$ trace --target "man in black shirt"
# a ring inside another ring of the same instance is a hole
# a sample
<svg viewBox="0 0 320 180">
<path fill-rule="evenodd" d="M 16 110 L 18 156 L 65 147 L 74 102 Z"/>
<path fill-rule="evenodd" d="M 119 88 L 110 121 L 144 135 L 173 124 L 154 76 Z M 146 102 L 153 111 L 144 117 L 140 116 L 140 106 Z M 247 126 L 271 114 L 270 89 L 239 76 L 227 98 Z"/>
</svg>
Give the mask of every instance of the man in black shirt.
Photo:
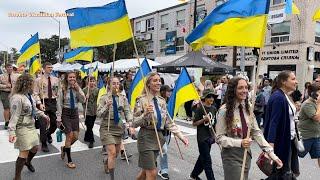
<svg viewBox="0 0 320 180">
<path fill-rule="evenodd" d="M 208 180 L 214 180 L 214 174 L 212 168 L 212 163 L 210 154 L 211 146 L 214 142 L 214 138 L 210 128 L 210 120 L 213 125 L 214 123 L 214 118 L 216 113 L 216 109 L 213 105 L 214 101 L 214 93 L 213 91 L 209 89 L 205 89 L 203 92 L 203 97 L 202 95 L 201 100 L 208 115 L 206 115 L 201 105 L 196 109 L 195 114 L 193 120 L 193 126 L 197 126 L 197 139 L 199 152 L 199 156 L 194 168 L 190 176 L 190 179 L 195 180 L 201 179 L 198 177 L 204 169 L 206 176 Z"/>
</svg>

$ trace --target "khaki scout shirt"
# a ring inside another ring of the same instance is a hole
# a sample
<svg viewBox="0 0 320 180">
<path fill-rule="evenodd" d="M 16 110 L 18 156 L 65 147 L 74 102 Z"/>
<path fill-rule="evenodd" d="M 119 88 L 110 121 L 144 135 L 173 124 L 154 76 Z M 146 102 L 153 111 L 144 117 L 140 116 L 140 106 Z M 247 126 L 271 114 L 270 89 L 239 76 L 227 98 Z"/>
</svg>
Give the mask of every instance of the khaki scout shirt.
<svg viewBox="0 0 320 180">
<path fill-rule="evenodd" d="M 234 110 L 234 118 L 231 132 L 228 132 L 225 118 L 226 114 L 226 106 L 224 105 L 220 108 L 217 114 L 216 135 L 217 133 L 217 143 L 220 144 L 224 148 L 237 147 L 241 147 L 241 143 L 243 138 L 242 135 L 242 126 L 240 116 L 239 107 L 240 103 L 236 103 Z M 255 118 L 255 116 L 251 121 L 250 119 L 250 115 L 246 112 L 245 108 L 243 108 L 244 116 L 248 125 L 248 130 L 249 128 L 251 129 L 250 133 L 250 137 L 255 140 L 261 148 L 263 150 L 268 151 L 273 150 L 273 149 L 265 139 L 262 132 L 258 126 L 257 122 Z M 242 106 L 245 107 L 244 103 L 242 103 Z"/>
<path fill-rule="evenodd" d="M 122 127 L 124 122 L 132 122 L 133 118 L 128 101 L 125 95 L 121 94 L 120 93 L 116 95 L 116 101 L 118 106 L 118 110 L 120 119 L 119 124 L 115 124 L 114 121 L 113 105 L 111 104 L 109 109 L 107 103 L 108 101 L 112 101 L 112 97 L 111 93 L 107 93 L 100 98 L 98 105 L 97 114 L 97 118 L 100 119 L 101 123 L 100 127 L 100 131 L 108 128 L 109 113 L 110 111 L 110 124 L 109 131 L 114 135 L 120 135 L 124 132 Z"/>
<path fill-rule="evenodd" d="M 11 73 L 11 75 L 10 79 L 11 77 L 12 88 L 8 88 L 7 86 L 9 83 L 9 75 L 6 73 L 2 74 L 0 76 L 0 91 L 2 91 L 11 92 L 11 91 L 13 88 L 17 80 L 17 79 L 20 75 L 21 74 Z"/>
<path fill-rule="evenodd" d="M 35 79 L 35 83 L 34 88 L 33 95 L 36 101 L 36 104 L 40 104 L 42 103 L 41 100 L 43 99 L 47 99 L 48 97 L 48 78 L 49 76 L 46 74 Z M 57 97 L 59 84 L 59 80 L 57 77 L 51 76 L 50 77 L 52 91 L 52 99 L 56 99 Z"/>
<path fill-rule="evenodd" d="M 9 134 L 12 135 L 16 135 L 16 130 L 19 129 L 20 133 L 24 131 L 28 131 L 28 129 L 34 129 L 34 120 L 32 117 L 32 106 L 30 101 L 26 95 L 22 94 L 15 94 L 10 98 L 11 106 L 10 108 L 11 116 L 8 127 L 9 127 Z M 36 104 L 34 103 L 33 102 L 33 107 L 35 115 L 38 116 L 45 116 L 44 112 L 39 110 L 36 108 Z M 33 101 L 34 102 L 34 98 Z"/>
<path fill-rule="evenodd" d="M 96 88 L 90 88 L 89 93 L 89 97 L 88 102 L 86 115 L 90 116 L 94 116 L 96 115 L 97 107 L 97 99 L 99 91 L 99 89 L 95 87 Z M 87 87 L 83 89 L 84 94 L 87 96 L 88 88 L 89 87 Z M 83 108 L 85 112 L 86 107 L 86 103 L 83 103 Z"/>
<path fill-rule="evenodd" d="M 170 131 L 180 139 L 183 140 L 183 136 L 182 134 L 174 122 L 168 117 L 167 106 L 166 102 L 164 98 L 160 96 L 155 96 L 149 95 L 149 97 L 145 95 L 141 95 L 143 96 L 138 97 L 136 101 L 136 106 L 135 104 L 134 112 L 133 125 L 135 128 L 140 126 L 140 127 L 148 129 L 153 129 L 154 131 L 154 126 L 152 123 L 153 119 L 154 119 L 156 125 L 157 123 L 157 116 L 155 108 L 154 111 L 153 118 L 152 120 L 152 116 L 144 114 L 145 110 L 148 105 L 153 105 L 154 107 L 154 102 L 153 98 L 156 97 L 158 102 L 158 104 L 161 114 L 162 119 L 161 128 L 159 129 L 163 130 L 166 129 Z"/>
<path fill-rule="evenodd" d="M 61 120 L 62 110 L 64 108 L 70 108 L 70 90 L 72 90 L 74 96 L 75 108 L 79 107 L 78 106 L 78 103 L 84 103 L 86 98 L 84 93 L 80 87 L 78 92 L 77 90 L 72 89 L 69 85 L 66 92 L 63 92 L 62 87 L 61 85 L 58 91 L 57 100 L 57 120 Z"/>
</svg>

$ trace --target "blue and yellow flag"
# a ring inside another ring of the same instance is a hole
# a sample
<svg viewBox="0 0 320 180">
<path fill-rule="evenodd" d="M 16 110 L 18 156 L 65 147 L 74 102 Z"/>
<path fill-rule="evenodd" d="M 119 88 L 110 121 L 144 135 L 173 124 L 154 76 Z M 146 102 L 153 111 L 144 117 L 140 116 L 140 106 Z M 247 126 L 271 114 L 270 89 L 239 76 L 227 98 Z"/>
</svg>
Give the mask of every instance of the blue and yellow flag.
<svg viewBox="0 0 320 180">
<path fill-rule="evenodd" d="M 175 84 L 175 86 L 171 95 L 168 102 L 168 112 L 171 117 L 174 118 L 174 117 L 177 113 L 181 105 L 182 105 L 186 102 L 192 100 L 199 100 L 200 98 L 198 93 L 193 84 L 185 67 L 183 67 L 179 76 Z"/>
<path fill-rule="evenodd" d="M 293 0 L 286 0 L 285 13 L 288 14 L 294 14 L 298 15 L 300 14 L 300 10 L 298 8 L 294 2 L 293 4 Z"/>
<path fill-rule="evenodd" d="M 80 47 L 82 48 L 78 48 L 64 54 L 64 59 L 67 63 L 71 63 L 77 60 L 86 61 L 92 62 L 93 58 L 93 48 L 89 47 Z"/>
<path fill-rule="evenodd" d="M 118 0 L 118 1 L 107 4 L 101 7 L 75 8 L 67 10 L 66 13 L 74 15 L 67 17 L 70 31 L 71 41 L 70 39 L 71 48 L 86 47 L 91 47 L 102 46 L 124 41 L 132 37 L 132 33 L 131 26 L 128 15 L 125 2 L 124 0 Z"/>
<path fill-rule="evenodd" d="M 20 56 L 17 61 L 17 64 L 23 63 L 29 60 L 38 54 L 40 54 L 40 45 L 39 40 L 38 33 L 37 33 L 31 37 L 22 47 L 20 50 L 21 55 Z"/>
<path fill-rule="evenodd" d="M 97 63 L 95 68 L 94 69 L 92 73 L 92 76 L 95 77 L 96 81 L 98 80 L 98 63 Z"/>
<path fill-rule="evenodd" d="M 87 75 L 88 77 L 89 71 L 89 69 L 86 69 L 84 65 L 80 68 L 80 73 L 81 79 L 84 79 Z"/>
<path fill-rule="evenodd" d="M 140 68 L 136 74 L 132 82 L 128 91 L 128 99 L 131 109 L 133 109 L 135 105 L 137 97 L 140 96 L 143 90 L 145 84 L 144 83 L 143 77 L 144 76 L 144 79 L 151 71 L 151 69 L 148 63 L 147 59 L 144 59 L 142 63 Z M 144 75 L 142 77 L 142 72 L 143 74 Z"/>
<path fill-rule="evenodd" d="M 40 60 L 35 56 L 32 58 L 31 58 L 29 66 L 29 74 L 31 75 L 35 75 L 41 68 Z"/>
<path fill-rule="evenodd" d="M 104 83 L 102 78 L 100 76 L 98 85 L 99 91 L 97 99 L 97 103 L 99 103 L 99 101 L 102 95 L 106 94 L 107 92 L 107 88 Z M 112 67 L 111 67 L 109 72 L 107 76 L 108 77 L 112 76 L 111 75 L 112 69 Z M 103 86 L 99 88 L 99 84 L 101 84 L 100 79 L 102 80 Z"/>
<path fill-rule="evenodd" d="M 186 42 L 190 44 L 194 50 L 200 50 L 204 45 L 221 46 L 235 46 L 256 47 L 260 47 L 264 46 L 264 42 L 268 17 L 269 7 L 270 0 L 230 0 L 225 3 L 215 8 L 193 31 L 186 39 Z"/>
<path fill-rule="evenodd" d="M 320 9 L 318 9 L 315 13 L 313 17 L 313 21 L 320 21 Z"/>
</svg>

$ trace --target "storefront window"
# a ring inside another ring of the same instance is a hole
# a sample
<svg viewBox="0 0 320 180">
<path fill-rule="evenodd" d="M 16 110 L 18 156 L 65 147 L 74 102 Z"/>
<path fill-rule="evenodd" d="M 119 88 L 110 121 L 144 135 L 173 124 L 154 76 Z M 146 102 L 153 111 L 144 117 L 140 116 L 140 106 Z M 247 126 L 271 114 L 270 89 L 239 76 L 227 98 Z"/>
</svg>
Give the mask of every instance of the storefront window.
<svg viewBox="0 0 320 180">
<path fill-rule="evenodd" d="M 176 40 L 176 51 L 183 51 L 184 49 L 184 37 L 178 37 Z"/>
<path fill-rule="evenodd" d="M 148 54 L 152 54 L 154 51 L 153 52 L 154 45 L 153 41 L 150 41 L 146 43 L 146 47 L 147 51 Z"/>
<path fill-rule="evenodd" d="M 271 27 L 271 43 L 283 42 L 287 42 L 289 41 L 290 33 L 290 26 L 291 22 L 289 21 L 287 21 L 282 23 L 276 24 L 272 24 Z"/>
<path fill-rule="evenodd" d="M 315 42 L 320 43 L 320 22 L 318 22 L 316 23 L 315 36 Z"/>
</svg>

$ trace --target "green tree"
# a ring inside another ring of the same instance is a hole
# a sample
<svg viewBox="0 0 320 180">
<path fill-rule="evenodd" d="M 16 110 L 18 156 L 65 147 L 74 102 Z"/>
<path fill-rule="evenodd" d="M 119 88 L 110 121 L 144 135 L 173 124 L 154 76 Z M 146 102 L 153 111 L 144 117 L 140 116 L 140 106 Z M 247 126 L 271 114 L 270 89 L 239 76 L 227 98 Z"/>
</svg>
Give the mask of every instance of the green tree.
<svg viewBox="0 0 320 180">
<path fill-rule="evenodd" d="M 49 38 L 41 39 L 40 40 L 40 49 L 42 61 L 46 61 L 48 62 L 55 63 L 57 62 L 59 57 L 58 58 L 59 41 L 59 37 L 56 35 L 54 35 Z M 69 39 L 67 38 L 63 38 L 60 40 L 61 46 L 61 48 L 69 44 Z M 61 56 L 63 57 L 63 53 Z"/>
<path fill-rule="evenodd" d="M 11 55 L 10 54 L 9 56 L 9 61 L 11 57 L 10 56 L 12 56 L 13 60 L 15 61 L 19 58 L 20 54 L 19 54 L 17 49 L 16 48 L 12 48 L 10 49 L 11 51 Z"/>
<path fill-rule="evenodd" d="M 133 44 L 132 39 L 128 39 L 128 40 L 123 42 L 117 43 L 116 58 L 116 60 L 121 59 L 125 59 L 134 58 L 136 55 Z M 103 46 L 95 48 L 95 58 L 106 63 L 107 62 L 112 62 L 113 58 L 113 49 L 114 45 L 110 45 L 106 46 Z M 135 39 L 137 47 L 138 52 L 140 56 L 144 57 L 146 54 L 146 50 L 145 43 L 136 39 Z"/>
</svg>

